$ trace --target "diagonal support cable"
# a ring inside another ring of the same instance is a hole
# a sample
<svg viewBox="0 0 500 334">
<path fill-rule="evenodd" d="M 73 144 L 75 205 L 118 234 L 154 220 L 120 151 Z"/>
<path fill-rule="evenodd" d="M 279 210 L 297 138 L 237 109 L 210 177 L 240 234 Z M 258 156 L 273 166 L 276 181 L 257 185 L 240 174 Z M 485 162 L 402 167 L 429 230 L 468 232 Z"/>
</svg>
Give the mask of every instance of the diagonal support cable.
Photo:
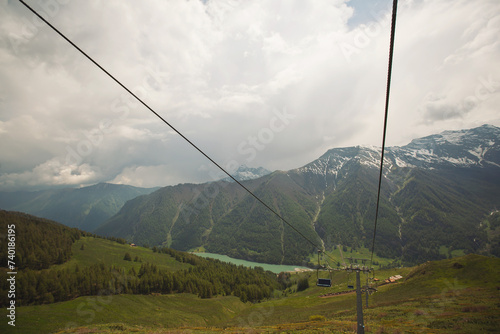
<svg viewBox="0 0 500 334">
<path fill-rule="evenodd" d="M 265 207 L 292 229 L 300 235 L 313 246 L 318 249 L 321 249 L 318 245 L 307 237 L 278 213 L 246 187 L 216 162 L 207 154 L 185 136 L 171 124 L 161 116 L 115 77 L 104 68 L 55 27 L 31 7 L 22 0 L 18 0 L 35 15 L 52 29 L 65 40 L 114 81 L 157 117 L 162 121 L 181 137 L 200 153 L 241 187 Z"/>
</svg>

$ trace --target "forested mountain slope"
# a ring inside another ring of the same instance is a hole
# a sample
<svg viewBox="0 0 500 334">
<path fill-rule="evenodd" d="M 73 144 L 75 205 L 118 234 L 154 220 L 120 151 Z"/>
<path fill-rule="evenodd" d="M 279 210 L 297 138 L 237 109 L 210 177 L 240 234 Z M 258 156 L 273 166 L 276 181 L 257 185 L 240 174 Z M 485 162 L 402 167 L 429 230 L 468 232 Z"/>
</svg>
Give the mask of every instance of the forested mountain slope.
<svg viewBox="0 0 500 334">
<path fill-rule="evenodd" d="M 14 192 L 0 192 L 0 208 L 7 210 L 19 211 L 57 221 L 71 227 L 76 227 L 86 231 L 92 231 L 109 218 L 118 212 L 125 202 L 138 196 L 151 193 L 158 188 L 141 188 L 125 185 L 120 185 L 104 183 L 100 183 L 92 186 L 77 188 L 69 188 L 37 191 L 33 192 L 26 191 Z"/>
<path fill-rule="evenodd" d="M 383 174 L 382 191 L 375 249 L 379 256 L 401 259 L 408 264 L 444 257 L 443 251 L 480 252 L 492 249 L 489 226 L 481 223 L 500 206 L 500 129 L 489 124 L 474 129 L 450 131 L 414 140 L 406 146 L 387 148 Z M 207 250 L 240 258 L 266 262 L 303 264 L 315 247 L 266 209 L 236 184 L 221 182 L 198 185 L 189 184 L 163 188 L 150 195 L 131 200 L 96 232 L 126 238 L 139 244 L 166 245 L 183 250 L 203 247 Z M 373 234 L 380 153 L 380 148 L 357 146 L 332 149 L 316 160 L 300 168 L 288 171 L 278 171 L 257 179 L 242 182 L 251 190 L 317 246 L 329 249 L 336 244 L 370 248 Z"/>
</svg>

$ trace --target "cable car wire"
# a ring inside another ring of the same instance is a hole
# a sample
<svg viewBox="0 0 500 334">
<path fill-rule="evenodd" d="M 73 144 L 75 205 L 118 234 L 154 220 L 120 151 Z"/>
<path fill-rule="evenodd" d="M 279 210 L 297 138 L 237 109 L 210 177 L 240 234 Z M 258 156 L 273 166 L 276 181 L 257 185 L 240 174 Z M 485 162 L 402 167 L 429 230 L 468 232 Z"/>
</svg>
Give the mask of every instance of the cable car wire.
<svg viewBox="0 0 500 334">
<path fill-rule="evenodd" d="M 307 237 L 278 213 L 235 178 L 200 148 L 190 140 L 152 108 L 135 94 L 102 66 L 73 42 L 54 26 L 43 17 L 23 0 L 19 0 L 23 5 L 65 40 L 121 87 L 182 138 L 219 169 L 271 212 L 313 246 L 322 252 L 328 257 L 333 260 L 335 259 L 328 254 L 317 244 Z M 389 62 L 386 95 L 384 124 L 381 161 L 376 209 L 376 213 L 374 227 L 371 256 L 371 264 L 373 261 L 374 247 L 375 241 L 379 207 L 384 155 L 387 124 L 388 109 L 392 67 L 395 27 L 397 7 L 397 0 L 393 0 L 393 5 Z"/>
<path fill-rule="evenodd" d="M 241 187 L 288 226 L 300 235 L 313 246 L 322 251 L 321 247 L 307 237 L 278 213 L 235 178 L 201 149 L 191 141 L 147 104 L 123 84 L 114 76 L 110 73 L 86 53 L 67 37 L 32 8 L 22 0 L 18 0 L 41 20 L 45 23 L 77 50 L 101 70 L 145 107 L 162 121 L 200 153 Z"/>
<path fill-rule="evenodd" d="M 378 187 L 377 197 L 375 218 L 373 236 L 371 253 L 370 266 L 371 267 L 373 263 L 373 259 L 377 226 L 378 217 L 380 200 L 381 186 L 383 174 L 383 166 L 385 146 L 386 138 L 387 126 L 388 112 L 390 91 L 392 71 L 393 55 L 394 48 L 395 30 L 397 11 L 397 0 L 393 0 L 392 16 L 391 27 L 390 44 L 389 49 L 389 54 L 388 73 L 387 78 L 386 97 L 385 102 L 384 121 L 383 134 L 381 154 L 380 167 Z"/>
</svg>

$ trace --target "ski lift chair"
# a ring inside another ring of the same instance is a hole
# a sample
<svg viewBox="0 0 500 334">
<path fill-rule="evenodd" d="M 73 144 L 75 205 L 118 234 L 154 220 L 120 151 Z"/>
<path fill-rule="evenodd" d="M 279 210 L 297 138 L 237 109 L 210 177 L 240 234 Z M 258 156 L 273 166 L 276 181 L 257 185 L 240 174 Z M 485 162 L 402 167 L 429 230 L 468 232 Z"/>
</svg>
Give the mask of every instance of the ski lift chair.
<svg viewBox="0 0 500 334">
<path fill-rule="evenodd" d="M 317 282 L 317 286 L 324 287 L 331 287 L 331 279 L 322 278 L 318 278 Z"/>
<path fill-rule="evenodd" d="M 318 259 L 317 278 L 317 283 L 316 285 L 320 287 L 331 287 L 331 278 L 319 278 L 319 270 L 321 266 L 320 261 L 319 254 L 320 256 L 320 250 L 318 250 Z M 331 272 L 329 269 L 330 275 L 331 277 Z"/>
</svg>

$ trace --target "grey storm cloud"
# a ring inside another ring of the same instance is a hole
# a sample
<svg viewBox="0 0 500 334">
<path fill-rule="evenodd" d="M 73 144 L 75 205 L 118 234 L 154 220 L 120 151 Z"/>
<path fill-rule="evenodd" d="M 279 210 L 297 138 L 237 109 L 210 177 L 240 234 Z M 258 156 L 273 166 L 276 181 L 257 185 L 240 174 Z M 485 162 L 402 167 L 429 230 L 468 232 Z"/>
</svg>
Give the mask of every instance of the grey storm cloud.
<svg viewBox="0 0 500 334">
<path fill-rule="evenodd" d="M 238 164 L 284 170 L 302 166 L 333 147 L 356 145 L 380 145 L 387 70 L 391 1 L 333 0 L 270 1 L 264 0 L 152 1 L 27 1 L 32 6 L 193 142 L 224 167 L 232 169 Z M 161 186 L 185 182 L 205 182 L 213 179 L 214 167 L 171 129 L 161 122 L 17 1 L 1 0 L 0 8 L 0 190 L 48 188 L 54 186 L 77 186 L 103 182 L 123 183 L 141 186 Z M 495 0 L 473 1 L 436 0 L 432 1 L 399 1 L 389 120 L 388 145 L 405 144 L 414 138 L 446 130 L 472 127 L 486 123 L 500 125 L 498 113 L 500 72 L 500 2 Z"/>
</svg>

